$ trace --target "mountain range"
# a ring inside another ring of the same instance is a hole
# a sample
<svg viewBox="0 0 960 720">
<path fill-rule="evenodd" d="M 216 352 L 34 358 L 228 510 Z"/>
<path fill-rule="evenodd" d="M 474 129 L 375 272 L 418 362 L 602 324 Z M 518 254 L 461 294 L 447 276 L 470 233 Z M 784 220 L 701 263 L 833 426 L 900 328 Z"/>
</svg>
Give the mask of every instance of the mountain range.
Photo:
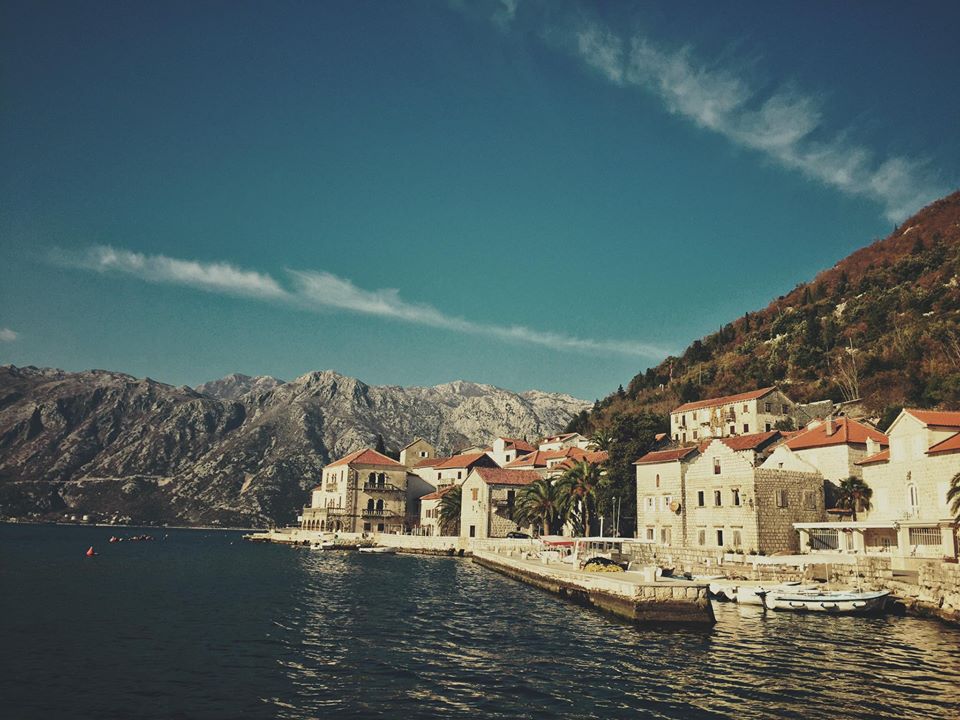
<svg viewBox="0 0 960 720">
<path fill-rule="evenodd" d="M 321 468 L 331 460 L 379 441 L 395 451 L 418 436 L 430 440 L 446 453 L 470 444 L 491 442 L 498 435 L 534 438 L 555 432 L 590 404 L 567 395 L 533 391 L 515 393 L 489 385 L 459 381 L 431 387 L 376 387 L 331 371 L 312 372 L 289 382 L 269 377 L 231 376 L 193 388 L 176 387 L 111 371 L 70 372 L 8 365 L 0 367 L 0 516 L 81 514 L 137 522 L 252 526 L 292 521 L 321 476 Z"/>
</svg>

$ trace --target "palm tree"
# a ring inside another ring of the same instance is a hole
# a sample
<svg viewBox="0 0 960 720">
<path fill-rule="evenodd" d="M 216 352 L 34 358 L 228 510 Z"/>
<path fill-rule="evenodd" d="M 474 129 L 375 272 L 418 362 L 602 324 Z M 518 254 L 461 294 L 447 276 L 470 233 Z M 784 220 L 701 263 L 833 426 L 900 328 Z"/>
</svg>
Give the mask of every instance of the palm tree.
<svg viewBox="0 0 960 720">
<path fill-rule="evenodd" d="M 462 488 L 459 486 L 454 486 L 441 497 L 438 504 L 438 515 L 441 527 L 441 534 L 445 534 L 445 531 L 452 528 L 454 535 L 459 535 L 461 511 Z"/>
<path fill-rule="evenodd" d="M 598 451 L 605 451 L 609 450 L 614 441 L 613 437 L 607 429 L 598 429 L 589 440 L 596 447 Z"/>
<path fill-rule="evenodd" d="M 960 523 L 960 472 L 951 479 L 947 495 L 947 502 L 950 503 L 950 510 L 954 515 L 958 523 Z"/>
<path fill-rule="evenodd" d="M 851 476 L 841 482 L 837 494 L 837 503 L 839 508 L 852 510 L 852 521 L 857 522 L 857 511 L 858 507 L 865 511 L 870 509 L 870 499 L 872 496 L 872 489 L 860 478 L 855 476 Z"/>
<path fill-rule="evenodd" d="M 517 497 L 514 519 L 519 526 L 540 524 L 545 534 L 553 534 L 558 531 L 558 526 L 561 520 L 566 514 L 566 496 L 557 485 L 548 478 L 544 478 L 533 482 L 522 489 Z"/>
<path fill-rule="evenodd" d="M 587 461 L 581 461 L 568 470 L 560 479 L 558 483 L 561 493 L 567 497 L 569 511 L 573 512 L 574 508 L 578 508 L 584 536 L 588 536 L 590 529 L 590 505 L 596 498 L 597 490 L 602 478 L 600 467 Z"/>
</svg>

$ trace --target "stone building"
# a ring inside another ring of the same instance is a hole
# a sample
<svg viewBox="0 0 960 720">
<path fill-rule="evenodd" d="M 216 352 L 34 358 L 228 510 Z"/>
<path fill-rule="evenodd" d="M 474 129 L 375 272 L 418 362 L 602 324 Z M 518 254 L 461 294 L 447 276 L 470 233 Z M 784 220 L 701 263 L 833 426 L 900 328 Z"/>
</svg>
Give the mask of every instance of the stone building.
<svg viewBox="0 0 960 720">
<path fill-rule="evenodd" d="M 534 470 L 539 472 L 542 477 L 552 476 L 563 472 L 577 462 L 587 461 L 593 464 L 601 464 L 608 459 L 608 453 L 604 451 L 587 451 L 575 445 L 552 450 L 539 450 L 526 454 L 507 464 L 505 469 L 528 470 Z"/>
<path fill-rule="evenodd" d="M 485 467 L 473 467 L 462 486 L 460 536 L 466 538 L 488 538 L 505 537 L 508 532 L 521 529 L 514 520 L 516 497 L 520 489 L 541 478 L 537 472 L 526 470 L 513 470 Z"/>
<path fill-rule="evenodd" d="M 439 516 L 439 510 L 440 502 L 444 495 L 452 491 L 457 485 L 447 485 L 442 488 L 427 494 L 419 498 L 420 513 L 419 524 L 421 534 L 429 536 L 439 536 L 445 534 Z"/>
<path fill-rule="evenodd" d="M 430 480 L 438 488 L 452 484 L 461 484 L 473 468 L 478 467 L 498 468 L 496 461 L 485 451 L 454 455 L 432 467 L 434 477 Z"/>
<path fill-rule="evenodd" d="M 323 470 L 322 483 L 312 490 L 310 506 L 304 508 L 301 518 L 301 528 L 309 530 L 344 532 L 379 532 L 398 533 L 403 531 L 406 523 L 407 489 L 407 469 L 398 462 L 367 447 L 354 452 L 326 466 Z"/>
<path fill-rule="evenodd" d="M 409 469 L 426 460 L 437 457 L 437 448 L 431 443 L 421 438 L 417 438 L 400 450 L 400 463 Z"/>
<path fill-rule="evenodd" d="M 552 451 L 561 450 L 565 448 L 574 447 L 584 450 L 590 449 L 592 445 L 591 441 L 580 433 L 566 433 L 558 435 L 549 436 L 541 440 L 537 448 L 542 451 Z"/>
<path fill-rule="evenodd" d="M 707 439 L 767 432 L 777 429 L 777 422 L 793 422 L 794 403 L 774 386 L 744 393 L 687 403 L 676 408 L 670 413 L 671 437 L 674 442 L 680 444 L 697 443 Z"/>
<path fill-rule="evenodd" d="M 537 449 L 525 440 L 512 438 L 498 437 L 493 441 L 492 450 L 488 453 L 501 468 L 521 456 L 533 452 Z"/>
<path fill-rule="evenodd" d="M 895 557 L 899 559 L 957 557 L 956 519 L 952 517 L 946 496 L 952 479 L 960 470 L 960 412 L 947 412 L 904 409 L 887 430 L 889 447 L 881 450 L 878 444 L 872 445 L 877 452 L 859 461 L 864 482 L 873 490 L 868 506 L 859 508 L 856 522 L 851 518 L 825 522 L 797 524 L 804 550 L 861 553 Z"/>
<path fill-rule="evenodd" d="M 782 439 L 780 432 L 772 431 L 737 437 L 717 438 L 694 447 L 648 453 L 636 462 L 637 478 L 638 535 L 641 540 L 664 545 L 766 554 L 800 549 L 792 523 L 818 521 L 824 518 L 823 479 L 819 473 L 784 469 L 766 469 L 761 466 L 774 445 Z"/>
</svg>

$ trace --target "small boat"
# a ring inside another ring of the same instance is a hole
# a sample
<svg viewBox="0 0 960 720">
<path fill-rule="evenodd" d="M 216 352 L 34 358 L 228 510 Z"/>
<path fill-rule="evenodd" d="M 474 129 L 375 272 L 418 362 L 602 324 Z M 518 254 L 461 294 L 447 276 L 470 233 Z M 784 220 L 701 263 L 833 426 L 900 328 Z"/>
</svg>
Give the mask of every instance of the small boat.
<svg viewBox="0 0 960 720">
<path fill-rule="evenodd" d="M 309 549 L 311 550 L 315 550 L 320 551 L 324 550 L 323 543 L 318 542 L 314 542 L 309 545 Z"/>
<path fill-rule="evenodd" d="M 374 547 L 360 547 L 358 551 L 362 553 L 379 554 L 395 554 L 397 550 L 395 547 L 378 546 Z"/>
<path fill-rule="evenodd" d="M 764 585 L 738 585 L 732 588 L 723 589 L 723 594 L 731 601 L 744 605 L 763 606 L 761 593 L 786 592 L 790 593 L 816 591 L 819 587 L 814 584 L 804 585 L 797 581 L 788 581 L 783 583 Z"/>
<path fill-rule="evenodd" d="M 873 592 L 806 590 L 762 590 L 757 592 L 765 609 L 804 612 L 823 612 L 835 614 L 865 614 L 881 610 L 890 591 L 886 590 Z"/>
</svg>

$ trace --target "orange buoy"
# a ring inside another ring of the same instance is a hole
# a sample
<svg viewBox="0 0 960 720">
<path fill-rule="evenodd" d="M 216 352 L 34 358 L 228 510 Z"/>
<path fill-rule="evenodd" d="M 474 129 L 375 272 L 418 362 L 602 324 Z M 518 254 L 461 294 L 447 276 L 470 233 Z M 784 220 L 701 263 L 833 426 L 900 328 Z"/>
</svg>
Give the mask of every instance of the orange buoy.
<svg viewBox="0 0 960 720">
<path fill-rule="evenodd" d="M 92 545 L 86 552 L 86 556 L 88 557 L 92 557 L 96 555 L 96 553 Z"/>
</svg>

